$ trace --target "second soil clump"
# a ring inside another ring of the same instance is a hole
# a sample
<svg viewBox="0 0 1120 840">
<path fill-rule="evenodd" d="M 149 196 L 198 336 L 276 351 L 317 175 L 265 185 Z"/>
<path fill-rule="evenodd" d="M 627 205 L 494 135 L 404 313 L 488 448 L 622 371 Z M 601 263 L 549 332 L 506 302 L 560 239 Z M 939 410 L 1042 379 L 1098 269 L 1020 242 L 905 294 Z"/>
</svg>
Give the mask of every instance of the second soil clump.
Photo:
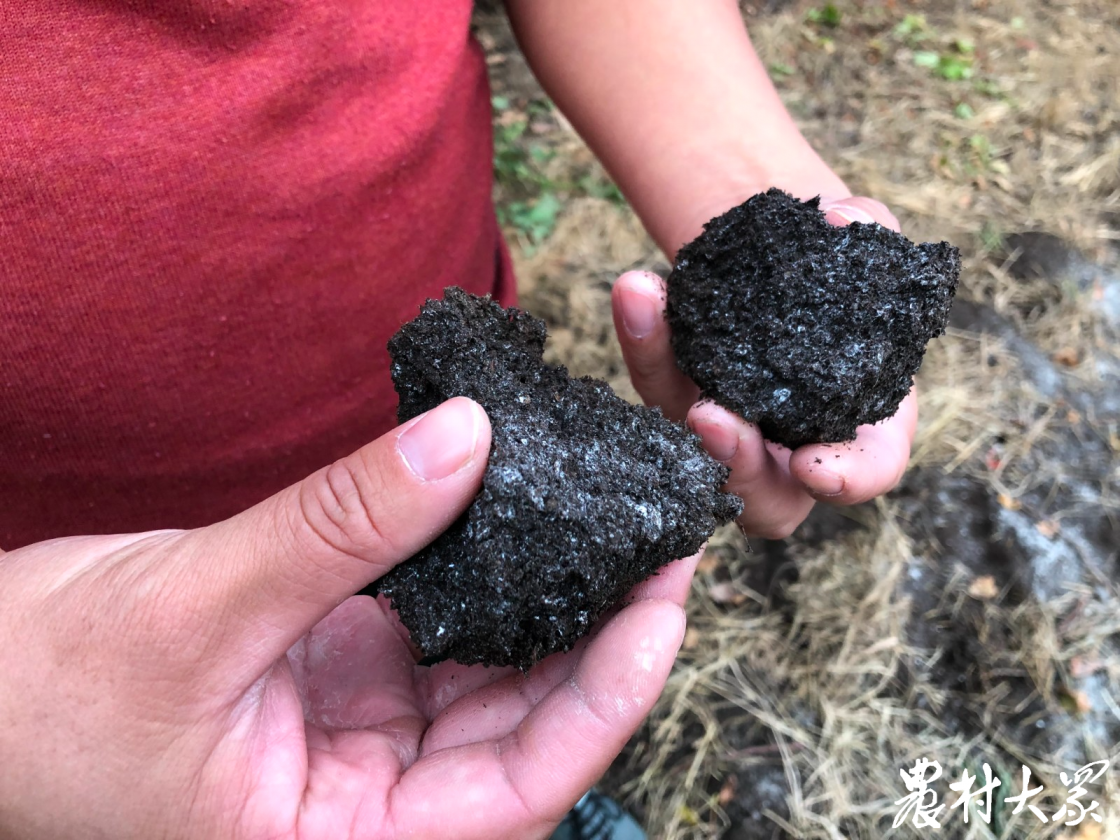
<svg viewBox="0 0 1120 840">
<path fill-rule="evenodd" d="M 667 313 L 677 363 L 708 397 L 747 420 L 758 423 L 765 438 L 793 448 L 810 443 L 854 440 L 857 426 L 878 422 L 893 415 L 910 389 L 928 341 L 943 333 L 961 269 L 958 250 L 945 242 L 917 245 L 882 225 L 855 223 L 839 228 L 827 222 L 817 199 L 804 202 L 773 188 L 707 223 L 702 235 L 682 248 L 668 280 Z"/>
</svg>

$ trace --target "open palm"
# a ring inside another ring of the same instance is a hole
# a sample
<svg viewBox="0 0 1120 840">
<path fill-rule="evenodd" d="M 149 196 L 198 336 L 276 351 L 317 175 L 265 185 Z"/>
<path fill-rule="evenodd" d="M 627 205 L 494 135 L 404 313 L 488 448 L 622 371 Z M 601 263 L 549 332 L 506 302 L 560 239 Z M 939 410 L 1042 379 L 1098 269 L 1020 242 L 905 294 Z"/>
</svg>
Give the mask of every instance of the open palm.
<svg viewBox="0 0 1120 840">
<path fill-rule="evenodd" d="M 596 781 L 646 714 L 662 688 L 683 630 L 681 614 L 672 602 L 684 599 L 695 558 L 679 563 L 639 589 L 628 606 L 606 624 L 599 634 L 570 653 L 551 656 L 526 675 L 512 669 L 442 663 L 431 668 L 418 667 L 392 615 L 380 601 L 358 596 L 347 601 L 298 644 L 272 678 L 273 712 L 259 721 L 262 740 L 273 744 L 250 752 L 247 758 L 261 767 L 290 769 L 284 785 L 257 788 L 253 805 L 261 825 L 248 836 L 292 836 L 303 838 L 417 837 L 426 838 L 530 838 L 547 836 L 579 796 Z M 268 819 L 298 801 L 297 821 Z"/>
<path fill-rule="evenodd" d="M 380 600 L 350 596 L 417 551 L 454 520 L 477 491 L 489 446 L 489 423 L 479 407 L 462 398 L 451 401 L 239 516 L 202 530 L 56 540 L 0 555 L 0 639 L 4 639 L 0 704 L 0 836 L 26 838 L 195 838 L 341 840 L 372 838 L 528 838 L 545 836 L 608 765 L 657 699 L 684 633 L 683 602 L 696 558 L 677 562 L 632 592 L 629 602 L 574 651 L 549 658 L 528 673 L 455 665 L 419 666 L 395 617 Z"/>
</svg>

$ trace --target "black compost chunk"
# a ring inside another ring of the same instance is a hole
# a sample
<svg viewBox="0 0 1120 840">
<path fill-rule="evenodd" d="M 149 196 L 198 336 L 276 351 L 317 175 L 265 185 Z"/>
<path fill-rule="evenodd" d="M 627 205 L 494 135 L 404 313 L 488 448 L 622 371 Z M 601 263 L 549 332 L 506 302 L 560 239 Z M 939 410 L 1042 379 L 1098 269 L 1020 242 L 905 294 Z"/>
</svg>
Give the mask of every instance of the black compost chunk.
<svg viewBox="0 0 1120 840">
<path fill-rule="evenodd" d="M 545 323 L 521 312 L 450 287 L 441 301 L 432 300 L 389 341 L 393 380 L 400 398 L 399 418 L 402 423 L 454 396 L 468 396 L 484 406 L 492 423 L 493 442 L 481 492 L 463 515 L 435 542 L 376 583 L 375 588 L 389 596 L 414 641 L 429 659 L 528 667 L 550 653 L 568 649 L 632 587 L 669 561 L 695 553 L 716 527 L 741 513 L 740 499 L 720 492 L 728 470 L 703 452 L 695 435 L 654 410 L 627 404 L 599 380 L 570 378 L 565 368 L 544 364 Z"/>
<path fill-rule="evenodd" d="M 668 283 L 667 313 L 677 365 L 698 384 L 704 395 L 758 425 L 766 438 L 793 448 L 807 443 L 852 440 L 858 425 L 877 422 L 892 415 L 909 390 L 928 341 L 943 333 L 960 272 L 959 251 L 947 243 L 917 245 L 881 225 L 856 223 L 842 228 L 828 224 L 815 199 L 804 203 L 773 188 L 707 223 L 703 234 L 680 250 Z"/>
</svg>

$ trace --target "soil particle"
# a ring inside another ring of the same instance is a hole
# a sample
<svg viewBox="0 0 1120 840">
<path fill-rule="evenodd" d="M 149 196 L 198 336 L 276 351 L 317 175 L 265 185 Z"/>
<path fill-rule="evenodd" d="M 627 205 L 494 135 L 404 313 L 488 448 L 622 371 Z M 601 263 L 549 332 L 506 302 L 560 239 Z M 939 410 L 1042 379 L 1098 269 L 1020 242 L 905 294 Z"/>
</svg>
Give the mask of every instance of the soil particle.
<svg viewBox="0 0 1120 840">
<path fill-rule="evenodd" d="M 880 225 L 856 223 L 841 228 L 828 224 L 815 199 L 803 203 L 773 188 L 707 223 L 703 235 L 682 248 L 668 282 L 667 315 L 678 365 L 702 388 L 703 395 L 759 425 L 766 439 L 794 448 L 808 443 L 853 440 L 858 426 L 891 417 L 909 390 L 928 341 L 943 333 L 961 268 L 958 250 L 944 242 L 917 245 Z"/>
<path fill-rule="evenodd" d="M 455 396 L 468 396 L 484 406 L 492 425 L 492 448 L 481 491 L 465 513 L 432 544 L 377 582 L 377 590 L 389 596 L 416 645 L 432 660 L 451 658 L 464 664 L 513 665 L 525 669 L 551 653 L 570 649 L 614 603 L 664 564 L 696 552 L 716 527 L 739 516 L 742 501 L 720 491 L 729 470 L 705 454 L 697 437 L 656 410 L 625 403 L 599 380 L 570 378 L 565 368 L 543 363 L 545 323 L 519 311 L 451 287 L 442 301 L 428 300 L 418 317 L 391 338 L 392 377 L 400 399 L 399 419 L 402 423 Z"/>
</svg>

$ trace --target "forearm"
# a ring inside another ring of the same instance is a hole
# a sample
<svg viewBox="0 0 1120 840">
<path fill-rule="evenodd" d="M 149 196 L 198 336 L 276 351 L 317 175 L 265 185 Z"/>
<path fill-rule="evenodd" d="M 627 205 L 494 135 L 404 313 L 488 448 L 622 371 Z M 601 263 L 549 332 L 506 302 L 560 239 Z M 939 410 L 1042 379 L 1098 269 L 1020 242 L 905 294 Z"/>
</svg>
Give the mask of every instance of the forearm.
<svg viewBox="0 0 1120 840">
<path fill-rule="evenodd" d="M 518 40 L 543 86 L 604 163 L 661 247 L 670 255 L 698 233 L 706 220 L 769 186 L 780 186 L 803 198 L 823 193 L 837 198 L 849 194 L 842 182 L 809 146 L 783 106 L 749 40 L 735 0 L 704 0 L 698 3 L 657 0 L 505 0 Z"/>
</svg>

